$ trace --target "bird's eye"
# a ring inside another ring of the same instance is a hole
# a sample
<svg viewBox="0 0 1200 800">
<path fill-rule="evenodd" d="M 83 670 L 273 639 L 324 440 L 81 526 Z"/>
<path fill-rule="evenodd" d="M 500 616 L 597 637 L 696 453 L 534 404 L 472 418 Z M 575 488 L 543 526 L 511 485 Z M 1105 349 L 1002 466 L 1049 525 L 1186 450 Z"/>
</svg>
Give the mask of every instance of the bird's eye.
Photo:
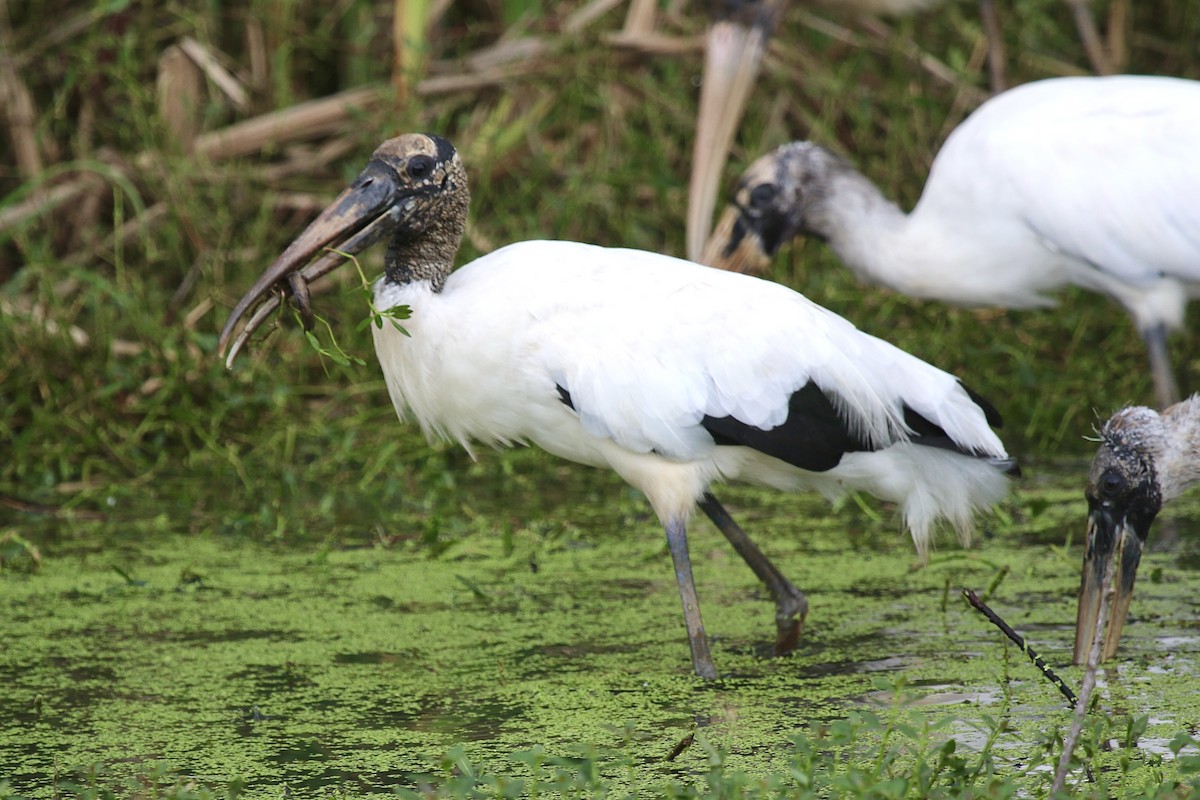
<svg viewBox="0 0 1200 800">
<path fill-rule="evenodd" d="M 750 194 L 750 202 L 752 206 L 761 206 L 770 205 L 777 197 L 779 190 L 774 184 L 760 184 L 753 189 Z"/>
<path fill-rule="evenodd" d="M 432 173 L 435 165 L 434 161 L 430 156 L 419 155 L 413 157 L 409 162 L 407 168 L 408 175 L 414 179 L 422 179 Z"/>
<path fill-rule="evenodd" d="M 1125 480 L 1116 470 L 1109 470 L 1102 475 L 1099 484 L 1099 488 L 1103 496 L 1107 498 L 1114 498 L 1120 496 L 1123 492 L 1125 485 Z"/>
</svg>

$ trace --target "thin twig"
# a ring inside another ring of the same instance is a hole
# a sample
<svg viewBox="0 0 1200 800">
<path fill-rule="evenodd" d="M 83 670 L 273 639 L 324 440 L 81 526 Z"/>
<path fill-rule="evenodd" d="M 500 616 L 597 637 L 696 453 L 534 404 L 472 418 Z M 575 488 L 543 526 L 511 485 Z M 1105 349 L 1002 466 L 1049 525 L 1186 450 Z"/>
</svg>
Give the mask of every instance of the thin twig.
<svg viewBox="0 0 1200 800">
<path fill-rule="evenodd" d="M 1075 707 L 1077 699 L 1074 693 L 1056 673 L 1047 666 L 1042 658 L 1026 642 L 1023 637 L 1014 630 L 970 589 L 964 589 L 963 593 L 968 602 L 1006 635 L 1031 661 L 1048 680 L 1056 686 L 1066 699 L 1070 707 Z"/>
<path fill-rule="evenodd" d="M 1096 673 L 1105 636 L 1113 593 L 1112 578 L 1115 559 L 1110 559 L 1107 563 L 1100 587 L 1101 599 L 1093 639 L 1086 663 L 1078 701 L 1075 705 L 1072 725 L 1063 743 L 1063 749 L 1056 771 L 1051 792 L 1059 792 L 1064 786 L 1070 760 L 1081 732 L 1096 682 Z"/>
</svg>

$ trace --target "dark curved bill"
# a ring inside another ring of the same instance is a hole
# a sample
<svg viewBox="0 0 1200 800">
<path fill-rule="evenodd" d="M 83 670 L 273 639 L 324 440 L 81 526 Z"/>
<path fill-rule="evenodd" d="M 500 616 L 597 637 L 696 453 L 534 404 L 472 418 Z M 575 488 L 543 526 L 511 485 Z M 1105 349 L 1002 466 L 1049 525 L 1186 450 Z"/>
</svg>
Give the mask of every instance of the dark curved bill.
<svg viewBox="0 0 1200 800">
<path fill-rule="evenodd" d="M 1107 601 L 1106 630 L 1100 630 L 1101 642 L 1097 663 L 1101 663 L 1114 655 L 1118 647 L 1132 597 L 1136 575 L 1142 552 L 1142 539 L 1126 519 L 1115 519 L 1103 507 L 1096 507 L 1089 513 L 1086 548 L 1078 604 L 1074 659 L 1075 664 L 1087 665 L 1102 615 L 1102 607 Z M 1111 597 L 1105 599 L 1103 586 L 1106 572 L 1110 571 Z"/>
<path fill-rule="evenodd" d="M 288 246 L 284 252 L 257 280 L 235 307 L 222 331 L 219 342 L 219 353 L 224 355 L 229 347 L 226 363 L 228 368 L 249 337 L 280 303 L 280 295 L 269 296 L 276 287 L 287 284 L 304 287 L 299 296 L 302 314 L 312 315 L 308 300 L 307 284 L 328 273 L 344 262 L 346 257 L 336 253 L 326 253 L 310 265 L 305 266 L 324 249 L 331 248 L 353 255 L 376 243 L 393 229 L 398 211 L 394 204 L 396 189 L 395 177 L 386 166 L 371 162 L 352 184 L 345 190 Z M 262 303 L 235 338 L 234 332 L 247 311 Z"/>
</svg>

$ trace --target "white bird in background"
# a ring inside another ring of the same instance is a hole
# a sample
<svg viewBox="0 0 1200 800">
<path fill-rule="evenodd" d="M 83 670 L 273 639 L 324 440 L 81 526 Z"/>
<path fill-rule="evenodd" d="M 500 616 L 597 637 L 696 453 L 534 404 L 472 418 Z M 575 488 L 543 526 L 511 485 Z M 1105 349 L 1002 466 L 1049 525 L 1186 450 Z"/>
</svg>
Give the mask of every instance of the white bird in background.
<svg viewBox="0 0 1200 800">
<path fill-rule="evenodd" d="M 686 257 L 700 261 L 702 249 L 710 231 L 718 187 L 728 155 L 767 50 L 770 37 L 783 15 L 790 0 L 713 0 L 714 17 L 707 38 L 692 163 L 686 223 Z M 874 16 L 901 16 L 928 10 L 943 0 L 819 0 L 821 5 L 847 13 Z M 1006 85 L 1004 44 L 993 0 L 979 0 L 981 24 L 988 44 L 988 68 L 992 92 L 1002 92 Z M 1112 70 L 1089 9 L 1089 0 L 1064 0 L 1070 8 L 1081 39 L 1097 74 L 1111 74 Z M 650 15 L 638 9 L 654 0 L 633 0 L 630 17 L 644 19 Z"/>
<path fill-rule="evenodd" d="M 769 588 L 776 603 L 777 651 L 794 648 L 806 612 L 807 600 L 756 547 L 708 490 L 716 480 L 740 480 L 786 490 L 814 489 L 830 496 L 858 489 L 898 504 L 920 554 L 926 553 L 936 521 L 946 520 L 965 538 L 976 513 L 1004 497 L 1012 464 L 988 423 L 1000 424 L 993 408 L 951 376 L 872 336 L 778 284 L 641 251 L 603 248 L 574 242 L 533 241 L 510 245 L 451 272 L 467 218 L 469 196 L 464 168 L 450 143 L 436 136 L 409 134 L 384 142 L 355 181 L 294 241 L 239 302 L 221 335 L 222 353 L 247 310 L 268 297 L 231 346 L 227 364 L 279 300 L 272 288 L 289 280 L 307 306 L 307 284 L 343 261 L 328 254 L 304 266 L 327 247 L 352 255 L 390 235 L 383 276 L 374 287 L 374 304 L 380 311 L 408 306 L 407 335 L 388 323 L 374 329 L 376 352 L 399 417 L 415 419 L 427 433 L 470 446 L 475 441 L 497 446 L 529 442 L 573 462 L 611 468 L 646 495 L 665 529 L 680 591 L 695 671 L 704 678 L 716 678 L 692 577 L 685 534 L 690 514 L 698 504 Z"/>
<path fill-rule="evenodd" d="M 1086 547 L 1079 598 L 1074 659 L 1076 664 L 1085 664 L 1095 635 L 1103 597 L 1101 587 L 1106 570 L 1112 561 L 1115 580 L 1108 624 L 1099 658 L 1101 662 L 1115 655 L 1127 615 L 1141 554 L 1151 524 L 1161 508 L 1200 481 L 1200 395 L 1194 395 L 1160 413 L 1145 407 L 1129 407 L 1115 413 L 1099 431 L 1102 443 L 1092 463 L 1085 495 L 1089 505 Z"/>
<path fill-rule="evenodd" d="M 751 164 L 739 182 L 734 199 L 707 245 L 702 262 L 728 269 L 761 273 L 778 250 L 795 236 L 812 235 L 824 240 L 860 278 L 911 296 L 973 306 L 1037 307 L 1053 305 L 1046 292 L 1072 284 L 1110 296 L 1128 311 L 1146 343 L 1158 401 L 1162 409 L 1180 399 L 1167 351 L 1166 334 L 1182 325 L 1189 296 L 1200 288 L 1200 82 L 1161 76 L 1064 77 L 1022 85 L 987 101 L 951 133 L 935 159 L 919 202 L 907 215 L 842 158 L 808 141 L 785 145 Z"/>
</svg>

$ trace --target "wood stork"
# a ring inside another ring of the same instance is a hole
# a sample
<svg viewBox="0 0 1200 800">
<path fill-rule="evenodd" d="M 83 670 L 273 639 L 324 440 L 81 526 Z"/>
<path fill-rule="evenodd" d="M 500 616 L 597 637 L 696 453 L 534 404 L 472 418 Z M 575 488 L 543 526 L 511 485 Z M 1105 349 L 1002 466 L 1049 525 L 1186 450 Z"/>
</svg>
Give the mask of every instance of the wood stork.
<svg viewBox="0 0 1200 800">
<path fill-rule="evenodd" d="M 707 246 L 702 261 L 723 268 L 757 272 L 792 237 L 809 233 L 828 242 L 840 259 L 861 278 L 912 296 L 967 305 L 1029 307 L 1053 305 L 1046 292 L 1070 284 L 1111 296 L 1130 313 L 1147 346 L 1158 401 L 1163 409 L 1180 398 L 1166 349 L 1166 332 L 1181 327 L 1189 294 L 1200 289 L 1200 82 L 1153 76 L 1063 77 L 1022 85 L 990 99 L 953 131 L 935 158 L 919 203 L 907 216 L 844 159 L 813 143 L 796 141 L 755 161 L 740 179 L 734 200 Z"/>
<path fill-rule="evenodd" d="M 692 163 L 686 224 L 686 252 L 689 259 L 698 261 L 709 233 L 719 183 L 732 143 L 768 48 L 769 38 L 785 12 L 789 0 L 723 0 L 715 5 L 715 15 L 707 38 Z M 821 4 L 844 12 L 874 16 L 900 16 L 927 10 L 943 0 L 818 0 Z M 988 44 L 988 66 L 992 92 L 1001 92 L 1006 87 L 1004 46 L 993 0 L 979 0 L 981 21 Z M 1096 73 L 1111 73 L 1088 6 L 1089 0 L 1066 0 Z"/>
<path fill-rule="evenodd" d="M 305 229 L 238 303 L 220 337 L 224 353 L 240 321 L 257 302 L 268 310 L 280 302 L 272 288 L 285 282 L 302 287 L 336 266 L 343 257 L 319 254 L 327 247 L 353 255 L 390 235 L 383 275 L 373 289 L 376 309 L 411 308 L 405 334 L 387 323 L 374 329 L 375 349 L 398 416 L 415 418 L 428 436 L 500 446 L 529 442 L 573 462 L 611 468 L 646 495 L 665 529 L 681 595 L 695 672 L 706 679 L 717 676 L 702 623 L 687 549 L 686 524 L 698 504 L 768 587 L 776 603 L 777 651 L 793 648 L 807 609 L 806 599 L 750 540 L 708 490 L 714 480 L 735 479 L 786 490 L 815 489 L 829 496 L 859 489 L 898 504 L 920 554 L 926 553 L 936 521 L 945 520 L 966 538 L 975 512 L 1004 497 L 1011 462 L 989 424 L 1000 424 L 995 410 L 951 376 L 872 336 L 781 285 L 642 251 L 603 248 L 574 242 L 532 241 L 509 245 L 451 272 L 467 218 L 469 196 L 465 171 L 452 144 L 434 135 L 407 134 L 381 144 L 355 181 Z M 266 314 L 254 313 L 229 350 L 228 365 Z"/>
<path fill-rule="evenodd" d="M 1113 562 L 1115 581 L 1108 626 L 1100 656 L 1102 662 L 1115 654 L 1126 619 L 1142 550 L 1152 522 L 1163 506 L 1200 481 L 1200 395 L 1194 395 L 1160 413 L 1147 407 L 1129 407 L 1115 413 L 1100 430 L 1101 445 L 1092 462 L 1085 494 L 1089 505 L 1086 547 L 1079 598 L 1074 656 L 1076 664 L 1085 664 L 1093 641 L 1102 601 L 1101 583 L 1109 562 Z"/>
<path fill-rule="evenodd" d="M 686 252 L 689 259 L 698 261 L 709 233 L 720 179 L 736 132 L 768 48 L 769 39 L 787 7 L 788 0 L 724 0 L 714 4 L 715 16 L 707 37 L 694 144 L 686 227 Z M 826 0 L 825 4 L 848 12 L 871 15 L 904 15 L 926 9 L 942 0 Z M 1002 46 L 992 0 L 980 0 L 985 29 L 988 33 L 990 66 L 994 83 L 1003 81 Z"/>
</svg>

